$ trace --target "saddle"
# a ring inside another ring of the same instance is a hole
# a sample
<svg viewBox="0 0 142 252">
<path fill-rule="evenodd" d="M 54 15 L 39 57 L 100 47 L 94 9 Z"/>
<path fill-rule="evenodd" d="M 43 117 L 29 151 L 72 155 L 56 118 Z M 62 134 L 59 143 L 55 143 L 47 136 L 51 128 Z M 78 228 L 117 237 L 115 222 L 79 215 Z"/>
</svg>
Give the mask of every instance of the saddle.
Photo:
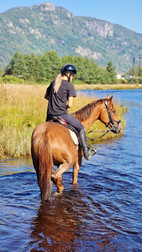
<svg viewBox="0 0 142 252">
<path fill-rule="evenodd" d="M 78 135 L 78 131 L 72 126 L 68 124 L 66 120 L 65 120 L 59 116 L 54 116 L 56 117 L 52 117 L 52 119 L 47 122 L 51 123 L 53 122 L 59 124 L 60 124 L 67 128 L 69 131 L 75 145 L 78 145 L 79 143 Z"/>
</svg>

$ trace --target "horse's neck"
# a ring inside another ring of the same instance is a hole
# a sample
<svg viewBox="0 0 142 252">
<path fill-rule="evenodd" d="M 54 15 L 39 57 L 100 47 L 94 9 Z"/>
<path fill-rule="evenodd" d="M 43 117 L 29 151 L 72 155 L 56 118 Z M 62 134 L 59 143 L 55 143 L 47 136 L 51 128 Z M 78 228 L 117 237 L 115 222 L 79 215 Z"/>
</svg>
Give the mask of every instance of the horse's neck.
<svg viewBox="0 0 142 252">
<path fill-rule="evenodd" d="M 96 103 L 94 102 L 95 105 L 94 106 L 92 102 L 92 104 L 93 108 L 91 113 L 88 113 L 88 116 L 84 119 L 83 117 L 81 121 L 80 118 L 80 112 L 81 114 L 83 109 L 85 113 L 85 110 L 87 110 L 87 107 L 85 107 L 76 114 L 75 113 L 73 114 L 83 125 L 86 131 L 97 119 L 98 121 L 102 108 L 102 107 L 103 102 L 101 102 L 102 100 L 97 102 Z"/>
<path fill-rule="evenodd" d="M 86 130 L 97 120 L 99 119 L 100 111 L 99 105 L 97 105 L 94 109 L 90 116 L 86 119 L 87 120 L 81 121 L 81 122 Z"/>
</svg>

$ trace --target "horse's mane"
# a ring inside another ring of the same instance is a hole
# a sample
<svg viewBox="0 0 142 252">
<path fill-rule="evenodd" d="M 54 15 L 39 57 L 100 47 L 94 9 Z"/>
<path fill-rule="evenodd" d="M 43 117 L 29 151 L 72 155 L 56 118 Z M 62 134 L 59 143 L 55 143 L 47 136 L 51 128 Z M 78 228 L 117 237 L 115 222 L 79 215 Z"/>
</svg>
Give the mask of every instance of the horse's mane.
<svg viewBox="0 0 142 252">
<path fill-rule="evenodd" d="M 80 121 L 84 121 L 84 120 L 88 119 L 88 118 L 92 113 L 94 109 L 96 106 L 97 105 L 103 102 L 103 99 L 98 99 L 100 100 L 93 101 L 85 106 L 79 110 L 71 114 Z"/>
</svg>

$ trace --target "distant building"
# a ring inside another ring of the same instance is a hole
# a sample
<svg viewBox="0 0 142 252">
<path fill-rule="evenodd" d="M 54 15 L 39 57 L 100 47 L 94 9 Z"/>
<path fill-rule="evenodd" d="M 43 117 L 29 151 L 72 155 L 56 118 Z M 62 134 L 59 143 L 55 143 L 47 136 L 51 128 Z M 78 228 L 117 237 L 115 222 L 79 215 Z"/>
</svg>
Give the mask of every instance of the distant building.
<svg viewBox="0 0 142 252">
<path fill-rule="evenodd" d="M 116 78 L 119 79 L 125 79 L 124 73 L 118 73 L 117 75 L 116 73 Z"/>
</svg>

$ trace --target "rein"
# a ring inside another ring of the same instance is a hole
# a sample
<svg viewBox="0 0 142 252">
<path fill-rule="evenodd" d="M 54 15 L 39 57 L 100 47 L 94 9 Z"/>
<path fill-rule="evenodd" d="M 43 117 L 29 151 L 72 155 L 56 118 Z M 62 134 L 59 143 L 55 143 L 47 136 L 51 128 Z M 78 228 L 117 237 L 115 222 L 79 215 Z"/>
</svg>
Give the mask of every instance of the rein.
<svg viewBox="0 0 142 252">
<path fill-rule="evenodd" d="M 122 120 L 116 121 L 117 120 L 112 120 L 111 114 L 109 108 L 108 104 L 107 99 L 104 99 L 104 102 L 108 113 L 109 121 L 106 125 L 107 128 L 110 124 L 111 125 L 113 126 L 105 131 L 94 131 L 92 130 L 87 133 L 88 134 L 92 133 L 93 132 L 104 132 L 101 136 L 93 139 L 88 137 L 86 138 L 92 141 L 94 141 L 101 138 L 107 134 L 108 132 L 113 131 L 114 131 L 121 121 Z"/>
<path fill-rule="evenodd" d="M 88 134 L 92 133 L 93 132 L 105 132 L 99 137 L 95 138 L 91 138 L 87 136 L 85 137 L 88 139 L 92 141 L 94 141 L 101 138 L 107 134 L 107 133 L 111 131 L 111 129 L 107 129 L 106 131 L 96 131 L 92 130 L 87 133 Z"/>
</svg>

